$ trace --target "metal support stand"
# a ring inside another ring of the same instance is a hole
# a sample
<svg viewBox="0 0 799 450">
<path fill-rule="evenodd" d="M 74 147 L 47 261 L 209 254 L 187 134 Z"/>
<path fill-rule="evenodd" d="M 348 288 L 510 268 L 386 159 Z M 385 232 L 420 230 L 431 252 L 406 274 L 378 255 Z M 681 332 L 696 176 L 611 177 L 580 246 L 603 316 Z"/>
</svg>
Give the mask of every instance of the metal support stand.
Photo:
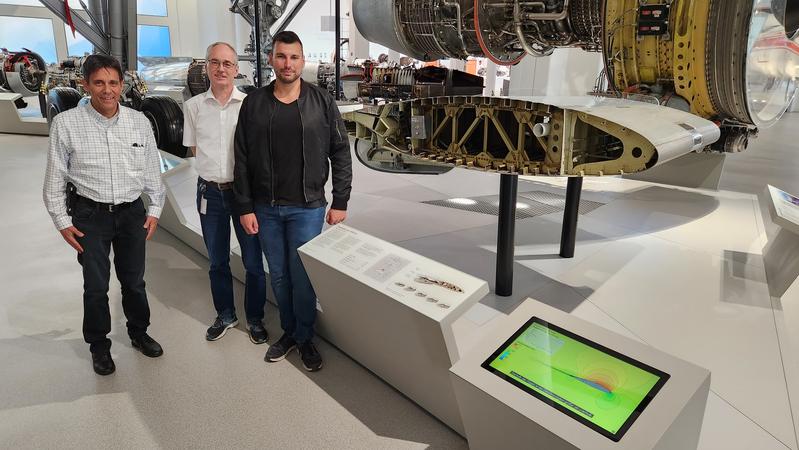
<svg viewBox="0 0 799 450">
<path fill-rule="evenodd" d="M 340 87 L 341 79 L 340 67 L 341 49 L 341 23 L 340 4 L 340 0 L 335 0 L 335 47 L 334 54 L 335 76 L 335 99 L 340 101 L 341 97 Z"/>
<path fill-rule="evenodd" d="M 258 88 L 262 87 L 263 83 L 262 76 L 262 67 L 263 65 L 261 47 L 261 34 L 260 11 L 260 1 L 256 1 L 253 3 L 254 9 L 254 27 L 255 39 L 256 69 L 255 86 Z"/>
<path fill-rule="evenodd" d="M 564 258 L 573 258 L 575 249 L 577 225 L 579 214 L 579 208 L 581 191 L 583 179 L 582 177 L 569 177 L 567 184 L 566 202 L 565 205 L 561 239 L 560 256 Z"/>
<path fill-rule="evenodd" d="M 499 296 L 512 296 L 513 284 L 513 266 L 514 262 L 515 228 L 516 203 L 518 187 L 518 175 L 512 174 L 501 174 L 500 185 L 498 223 L 497 252 L 495 294 Z"/>
</svg>

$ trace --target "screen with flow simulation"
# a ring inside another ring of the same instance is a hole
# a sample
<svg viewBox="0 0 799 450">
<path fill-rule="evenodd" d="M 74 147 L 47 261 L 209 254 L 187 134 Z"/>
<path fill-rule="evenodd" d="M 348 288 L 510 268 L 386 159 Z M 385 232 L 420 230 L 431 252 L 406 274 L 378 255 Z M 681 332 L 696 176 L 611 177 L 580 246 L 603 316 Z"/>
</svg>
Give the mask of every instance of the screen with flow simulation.
<svg viewBox="0 0 799 450">
<path fill-rule="evenodd" d="M 547 322 L 537 317 L 533 317 L 487 359 L 481 366 L 500 377 L 614 441 L 619 441 L 640 414 L 669 378 L 668 374 L 598 344 Z"/>
</svg>

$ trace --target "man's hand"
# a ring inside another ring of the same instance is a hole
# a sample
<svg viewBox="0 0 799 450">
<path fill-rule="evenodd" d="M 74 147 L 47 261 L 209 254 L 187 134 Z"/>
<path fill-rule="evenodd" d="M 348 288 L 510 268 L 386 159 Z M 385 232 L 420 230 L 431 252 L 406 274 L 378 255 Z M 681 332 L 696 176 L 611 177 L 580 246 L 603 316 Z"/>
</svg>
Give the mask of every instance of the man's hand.
<svg viewBox="0 0 799 450">
<path fill-rule="evenodd" d="M 73 226 L 69 227 L 61 230 L 59 230 L 61 234 L 65 241 L 79 253 L 83 253 L 83 249 L 76 239 L 79 237 L 83 237 L 85 233 L 83 233 Z"/>
<path fill-rule="evenodd" d="M 346 219 L 347 212 L 344 210 L 330 209 L 327 214 L 326 221 L 329 225 L 335 225 L 342 222 Z"/>
<path fill-rule="evenodd" d="M 150 240 L 150 239 L 155 232 L 157 228 L 158 218 L 151 216 L 147 216 L 145 223 L 144 222 L 143 228 L 147 229 L 147 233 L 146 240 Z"/>
<path fill-rule="evenodd" d="M 255 213 L 251 213 L 240 216 L 240 222 L 246 233 L 250 235 L 254 235 L 258 233 L 259 229 L 257 219 Z"/>
</svg>

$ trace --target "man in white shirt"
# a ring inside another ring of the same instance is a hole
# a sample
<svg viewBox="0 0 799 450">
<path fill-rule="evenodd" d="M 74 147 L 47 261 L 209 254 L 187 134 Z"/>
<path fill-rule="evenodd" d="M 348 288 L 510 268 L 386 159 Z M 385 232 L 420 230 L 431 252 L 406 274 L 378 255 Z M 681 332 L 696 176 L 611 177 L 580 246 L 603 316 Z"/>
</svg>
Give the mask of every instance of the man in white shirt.
<svg viewBox="0 0 799 450">
<path fill-rule="evenodd" d="M 140 112 L 118 105 L 124 81 L 122 69 L 117 59 L 102 55 L 90 55 L 82 65 L 85 90 L 91 95 L 91 102 L 55 116 L 50 131 L 50 141 L 43 193 L 46 207 L 64 240 L 77 251 L 84 278 L 84 308 L 83 331 L 85 341 L 90 344 L 94 369 L 97 374 L 108 375 L 116 371 L 110 352 L 111 342 L 107 336 L 111 329 L 108 292 L 110 273 L 109 250 L 114 249 L 114 268 L 121 285 L 122 303 L 132 346 L 150 358 L 163 355 L 162 347 L 146 333 L 150 316 L 144 281 L 145 261 L 145 244 L 155 231 L 165 197 L 165 189 L 161 179 L 159 154 L 149 121 Z M 150 203 L 146 210 L 141 197 L 142 193 L 148 195 Z M 69 182 L 75 189 L 69 196 L 66 190 Z"/>
<path fill-rule="evenodd" d="M 207 72 L 210 82 L 210 88 L 206 93 L 195 96 L 184 104 L 184 116 L 183 145 L 190 147 L 196 157 L 195 166 L 199 175 L 197 190 L 197 206 L 200 217 L 204 241 L 209 254 L 210 266 L 209 275 L 213 300 L 217 315 L 215 322 L 207 329 L 206 340 L 213 341 L 220 339 L 227 331 L 238 323 L 234 305 L 232 276 L 229 265 L 230 245 L 230 227 L 234 204 L 234 196 L 232 188 L 234 159 L 233 142 L 240 108 L 245 95 L 234 86 L 233 81 L 238 72 L 236 51 L 228 43 L 216 42 L 208 47 L 206 57 Z M 266 280 L 262 257 L 262 252 L 258 237 L 246 234 L 238 219 L 232 221 L 240 247 L 246 274 L 244 306 L 250 340 L 256 344 L 266 343 L 268 338 L 263 322 L 266 293 Z"/>
</svg>

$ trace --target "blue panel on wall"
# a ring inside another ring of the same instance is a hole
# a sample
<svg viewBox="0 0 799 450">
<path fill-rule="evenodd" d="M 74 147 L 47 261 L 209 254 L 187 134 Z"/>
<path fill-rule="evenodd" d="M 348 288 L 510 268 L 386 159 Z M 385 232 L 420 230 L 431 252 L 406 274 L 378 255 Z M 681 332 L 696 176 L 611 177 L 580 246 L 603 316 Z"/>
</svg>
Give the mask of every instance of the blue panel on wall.
<svg viewBox="0 0 799 450">
<path fill-rule="evenodd" d="M 164 26 L 138 25 L 138 56 L 171 56 L 170 32 L 168 27 Z"/>
<path fill-rule="evenodd" d="M 137 0 L 137 12 L 139 15 L 162 16 L 167 16 L 167 9 L 166 0 Z"/>
</svg>

